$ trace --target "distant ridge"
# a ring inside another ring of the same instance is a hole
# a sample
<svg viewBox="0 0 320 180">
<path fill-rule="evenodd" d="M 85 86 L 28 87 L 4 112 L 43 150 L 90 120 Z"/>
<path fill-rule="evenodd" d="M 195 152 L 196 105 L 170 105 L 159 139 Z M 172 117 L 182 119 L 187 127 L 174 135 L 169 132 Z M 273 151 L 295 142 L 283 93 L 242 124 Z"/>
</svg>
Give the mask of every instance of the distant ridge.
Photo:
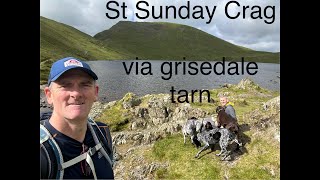
<svg viewBox="0 0 320 180">
<path fill-rule="evenodd" d="M 274 63 L 279 63 L 279 57 L 280 53 L 273 53 L 269 52 L 255 51 L 245 47 L 238 46 L 223 40 L 198 29 L 185 25 L 163 22 L 140 22 L 120 21 L 109 29 L 96 34 L 94 38 L 98 39 L 111 46 L 129 54 L 133 54 L 141 59 L 158 60 L 156 59 L 167 60 L 181 60 L 185 57 L 186 60 L 221 60 L 224 56 L 228 60 L 241 61 L 241 57 L 245 57 L 245 61 L 265 62 Z"/>
</svg>

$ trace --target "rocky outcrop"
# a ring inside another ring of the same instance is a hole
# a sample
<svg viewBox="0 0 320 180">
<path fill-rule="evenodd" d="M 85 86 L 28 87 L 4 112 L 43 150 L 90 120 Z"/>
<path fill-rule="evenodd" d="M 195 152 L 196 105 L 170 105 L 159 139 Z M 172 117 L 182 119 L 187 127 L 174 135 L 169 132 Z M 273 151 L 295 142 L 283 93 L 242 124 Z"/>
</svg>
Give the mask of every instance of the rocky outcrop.
<svg viewBox="0 0 320 180">
<path fill-rule="evenodd" d="M 111 103 L 113 106 L 116 101 L 111 102 L 106 104 L 104 104 L 98 101 L 98 102 L 93 103 L 93 105 L 89 114 L 89 117 L 93 119 L 94 119 L 102 113 L 104 109 L 108 107 L 108 105 L 109 107 Z"/>
<path fill-rule="evenodd" d="M 252 81 L 252 80 L 248 78 L 245 78 L 241 80 L 235 87 L 235 88 L 240 89 L 247 90 L 249 89 L 253 90 L 257 90 L 261 89 L 260 86 L 259 86 Z"/>
<path fill-rule="evenodd" d="M 120 101 L 122 103 L 122 107 L 125 109 L 129 109 L 140 104 L 141 103 L 141 99 L 137 96 L 134 94 L 130 92 L 126 94 Z"/>
<path fill-rule="evenodd" d="M 243 79 L 237 84 L 235 86 L 234 84 L 230 84 L 226 83 L 221 86 L 224 88 L 233 88 L 245 90 L 257 90 L 261 89 L 261 87 L 252 81 L 250 78 L 247 77 Z"/>
<path fill-rule="evenodd" d="M 273 110 L 280 111 L 280 96 L 278 96 L 270 100 L 263 104 L 263 109 L 267 111 L 268 110 Z"/>
<path fill-rule="evenodd" d="M 273 98 L 262 104 L 262 106 L 247 114 L 245 116 L 251 123 L 253 127 L 254 128 L 255 128 L 258 134 L 261 133 L 271 133 L 275 140 L 279 142 L 280 142 L 280 96 L 276 96 L 278 97 Z"/>
<path fill-rule="evenodd" d="M 118 145 L 122 144 L 131 143 L 135 145 L 148 144 L 152 143 L 157 140 L 161 138 L 165 137 L 169 134 L 173 134 L 179 132 L 186 121 L 192 117 L 203 118 L 209 116 L 207 112 L 198 108 L 193 108 L 188 104 L 183 104 L 176 106 L 166 106 L 166 104 L 163 100 L 163 98 L 157 98 L 152 97 L 148 102 L 148 108 L 137 107 L 135 112 L 135 116 L 131 120 L 131 125 L 128 131 L 116 132 L 113 133 L 114 143 Z"/>
</svg>

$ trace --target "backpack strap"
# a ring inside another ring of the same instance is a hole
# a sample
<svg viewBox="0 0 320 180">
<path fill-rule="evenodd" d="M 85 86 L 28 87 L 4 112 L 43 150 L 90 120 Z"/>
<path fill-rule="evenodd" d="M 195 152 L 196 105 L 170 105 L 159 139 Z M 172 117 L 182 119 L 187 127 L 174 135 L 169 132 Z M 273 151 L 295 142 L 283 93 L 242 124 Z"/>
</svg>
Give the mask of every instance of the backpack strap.
<svg viewBox="0 0 320 180">
<path fill-rule="evenodd" d="M 40 146 L 45 154 L 47 161 L 48 161 L 46 165 L 49 172 L 45 172 L 45 174 L 49 174 L 48 177 L 52 177 L 52 173 L 57 172 L 55 177 L 58 179 L 63 179 L 64 169 L 73 165 L 85 159 L 91 169 L 95 179 L 97 179 L 93 162 L 91 156 L 98 151 L 102 154 L 113 168 L 113 157 L 112 146 L 111 137 L 110 132 L 108 128 L 104 127 L 105 135 L 102 132 L 98 124 L 92 119 L 88 118 L 88 126 L 96 145 L 88 150 L 88 151 L 66 162 L 64 162 L 62 153 L 58 145 L 50 133 L 45 127 L 44 125 L 50 118 L 53 112 L 46 112 L 40 114 Z M 51 154 L 51 158 L 54 154 L 55 158 L 54 159 L 50 158 L 50 153 L 47 151 L 51 151 L 55 152 Z M 45 156 L 44 155 L 40 154 L 41 156 Z M 107 139 L 108 135 L 110 137 Z"/>
<path fill-rule="evenodd" d="M 112 151 L 108 145 L 108 142 L 105 141 L 107 140 L 106 138 L 101 131 L 99 127 L 96 122 L 89 118 L 88 121 L 88 126 L 93 136 L 93 138 L 96 144 L 101 144 L 101 140 L 103 142 L 102 145 L 104 145 L 104 148 L 100 148 L 100 151 L 102 154 L 107 160 L 111 166 L 112 167 L 113 167 L 113 163 L 108 154 L 110 154 L 112 158 Z M 95 126 L 96 131 L 94 130 L 93 126 Z M 96 132 L 97 130 L 99 132 Z M 99 136 L 101 137 L 98 138 L 98 137 Z"/>
<path fill-rule="evenodd" d="M 53 151 L 58 165 L 63 163 L 63 158 L 62 153 L 58 145 L 54 139 L 51 135 L 49 131 L 43 126 L 45 125 L 40 124 L 40 147 L 43 148 L 44 151 L 47 157 L 49 165 L 49 176 L 54 172 L 51 172 L 52 167 L 51 164 L 51 159 L 47 149 L 46 148 L 44 144 L 47 143 L 51 146 Z M 64 172 L 63 169 L 58 171 L 57 170 L 56 177 L 58 179 L 62 179 L 63 177 Z M 44 121 L 43 122 L 44 124 Z"/>
<path fill-rule="evenodd" d="M 47 141 L 52 148 L 54 152 L 55 158 L 57 160 L 58 170 L 56 174 L 56 178 L 59 179 L 63 179 L 64 169 L 69 167 L 83 160 L 87 160 L 86 161 L 90 167 L 94 176 L 94 179 L 97 179 L 93 162 L 91 156 L 95 154 L 95 152 L 103 150 L 102 145 L 99 141 L 95 141 L 96 145 L 95 146 L 88 149 L 88 151 L 66 162 L 64 162 L 62 153 L 58 145 L 50 133 L 44 126 L 44 125 L 40 124 L 40 146 L 42 146 L 47 157 L 49 166 L 49 171 L 48 176 L 50 176 L 52 167 L 51 166 L 51 159 L 49 154 L 47 150 L 44 145 L 45 141 L 46 143 Z M 93 132 L 91 131 L 94 137 L 95 135 L 96 137 L 94 130 Z M 111 163 L 110 158 L 107 156 L 110 160 L 106 159 Z M 45 123 L 45 121 L 41 121 L 41 123 Z M 88 121 L 89 127 L 91 126 Z"/>
<path fill-rule="evenodd" d="M 88 164 L 90 167 L 91 168 L 94 179 L 97 179 L 97 177 L 95 169 L 91 156 L 97 152 L 98 151 L 100 151 L 103 156 L 104 156 L 111 166 L 112 168 L 113 166 L 113 162 L 112 162 L 108 154 L 109 154 L 113 155 L 112 154 L 112 151 L 110 149 L 107 144 L 103 146 L 103 143 L 100 142 L 107 139 L 105 137 L 98 126 L 96 122 L 89 118 L 88 121 L 88 126 L 91 133 L 93 137 L 94 141 L 96 145 L 88 150 L 88 151 L 64 163 L 63 163 L 59 166 L 59 170 L 62 170 L 79 162 L 85 159 Z M 93 126 L 97 127 L 94 130 Z M 106 148 L 108 152 L 108 153 L 105 151 Z M 101 135 L 99 139 L 98 136 L 100 135 Z"/>
<path fill-rule="evenodd" d="M 109 148 L 106 144 L 106 147 L 102 148 L 103 144 L 100 140 L 105 140 L 105 138 L 97 124 L 92 120 L 89 117 L 88 121 L 88 125 L 89 129 L 90 130 L 96 145 L 88 150 L 88 151 L 66 162 L 61 164 L 59 167 L 59 170 L 62 170 L 79 162 L 85 159 L 86 159 L 86 161 L 90 167 L 92 171 L 95 180 L 98 177 L 96 176 L 94 164 L 91 157 L 94 154 L 99 150 L 113 168 L 113 163 L 105 150 L 106 149 L 104 148 L 110 149 Z M 93 127 L 93 125 L 96 126 L 99 132 L 96 132 Z M 103 137 L 99 139 L 97 135 L 97 134 L 101 134 Z M 111 153 L 113 152 L 109 150 L 107 151 L 110 151 Z"/>
<path fill-rule="evenodd" d="M 73 165 L 85 159 L 88 164 L 90 167 L 92 171 L 95 180 L 96 178 L 97 180 L 97 176 L 96 176 L 94 164 L 91 157 L 93 155 L 100 149 L 103 149 L 101 143 L 97 144 L 93 147 L 88 149 L 88 151 L 70 160 L 59 165 L 59 167 L 58 167 L 60 171 L 64 171 L 62 170 Z"/>
</svg>

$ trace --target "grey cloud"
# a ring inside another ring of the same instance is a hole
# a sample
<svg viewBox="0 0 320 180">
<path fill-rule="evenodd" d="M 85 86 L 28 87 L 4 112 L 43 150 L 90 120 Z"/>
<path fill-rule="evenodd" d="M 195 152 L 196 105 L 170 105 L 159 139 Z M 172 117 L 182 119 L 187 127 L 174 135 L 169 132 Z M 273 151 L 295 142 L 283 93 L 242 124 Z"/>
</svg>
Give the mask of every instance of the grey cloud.
<svg viewBox="0 0 320 180">
<path fill-rule="evenodd" d="M 213 0 L 190 0 L 190 9 L 196 5 L 204 7 L 205 6 L 209 6 L 210 10 L 215 6 L 217 6 L 216 11 L 210 24 L 206 24 L 208 18 L 205 13 L 205 19 L 173 19 L 171 14 L 169 19 L 162 19 L 158 20 L 150 18 L 143 20 L 132 17 L 136 11 L 135 6 L 139 0 L 130 0 L 116 1 L 120 3 L 125 2 L 128 7 L 126 11 L 127 19 L 118 18 L 114 20 L 106 18 L 105 14 L 107 12 L 106 5 L 108 1 L 100 0 L 79 0 L 75 1 L 71 0 L 40 0 L 40 15 L 72 26 L 92 36 L 99 32 L 108 29 L 119 21 L 122 20 L 129 20 L 154 22 L 161 21 L 177 23 L 192 26 L 220 38 L 240 46 L 244 46 L 255 50 L 277 52 L 280 50 L 280 1 L 276 0 L 237 0 L 241 6 L 249 6 L 246 19 L 239 18 L 234 20 L 227 18 L 224 11 L 225 4 L 231 0 L 221 0 L 217 1 Z M 276 6 L 276 18 L 273 24 L 267 24 L 259 19 L 250 19 L 250 8 L 255 5 L 265 8 L 267 5 Z M 156 8 L 157 13 L 160 6 L 172 5 L 179 7 L 186 4 L 187 0 L 153 0 L 148 2 L 150 6 L 149 10 L 153 4 Z M 230 6 L 229 13 L 234 14 L 242 11 L 242 7 Z"/>
</svg>

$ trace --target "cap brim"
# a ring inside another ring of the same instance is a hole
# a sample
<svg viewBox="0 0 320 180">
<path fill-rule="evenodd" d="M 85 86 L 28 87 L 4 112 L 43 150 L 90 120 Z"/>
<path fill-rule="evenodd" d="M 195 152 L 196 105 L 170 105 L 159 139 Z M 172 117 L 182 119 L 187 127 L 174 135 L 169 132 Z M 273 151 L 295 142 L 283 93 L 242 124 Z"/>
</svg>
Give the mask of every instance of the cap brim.
<svg viewBox="0 0 320 180">
<path fill-rule="evenodd" d="M 50 85 L 50 83 L 56 80 L 63 74 L 68 71 L 72 69 L 80 69 L 84 71 L 90 75 L 94 80 L 97 80 L 98 78 L 96 74 L 91 70 L 86 68 L 80 67 L 72 67 L 65 69 L 65 70 L 58 74 L 54 77 L 52 78 L 50 82 L 48 82 L 48 85 Z"/>
</svg>

